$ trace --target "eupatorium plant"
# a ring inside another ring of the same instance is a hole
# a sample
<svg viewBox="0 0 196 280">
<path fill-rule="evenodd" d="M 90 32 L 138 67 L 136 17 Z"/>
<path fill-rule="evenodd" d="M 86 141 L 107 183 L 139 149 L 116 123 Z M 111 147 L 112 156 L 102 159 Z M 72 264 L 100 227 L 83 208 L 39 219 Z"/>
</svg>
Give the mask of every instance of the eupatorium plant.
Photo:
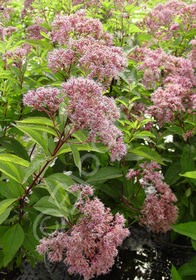
<svg viewBox="0 0 196 280">
<path fill-rule="evenodd" d="M 45 88 L 43 87 L 36 89 L 36 91 L 32 90 L 28 91 L 24 96 L 23 100 L 25 105 L 31 106 L 35 110 L 46 112 L 51 118 L 58 109 L 61 102 L 65 99 L 66 105 L 66 109 L 65 113 L 70 120 L 71 121 L 72 131 L 76 131 L 84 129 L 88 129 L 89 133 L 88 142 L 93 141 L 101 141 L 108 147 L 111 154 L 111 160 L 119 159 L 126 154 L 126 146 L 123 141 L 123 134 L 120 129 L 117 128 L 114 123 L 120 116 L 119 108 L 117 107 L 113 98 L 104 96 L 102 86 L 93 80 L 80 77 L 76 78 L 72 77 L 67 82 L 62 84 L 62 91 L 56 88 L 52 87 Z"/>
<path fill-rule="evenodd" d="M 196 84 L 196 77 L 194 73 L 194 69 L 190 60 L 182 57 L 178 57 L 171 55 L 166 54 L 163 50 L 159 48 L 155 50 L 149 48 L 141 47 L 136 47 L 133 54 L 130 54 L 129 58 L 139 62 L 138 66 L 139 70 L 143 71 L 143 77 L 142 82 L 146 89 L 154 89 L 154 91 L 151 95 L 151 101 L 154 103 L 146 109 L 146 113 L 152 115 L 158 122 L 160 126 L 167 123 L 175 120 L 175 114 L 183 114 L 188 109 L 194 109 L 195 92 L 193 89 Z"/>
<path fill-rule="evenodd" d="M 76 130 L 87 129 L 90 131 L 89 136 L 89 140 L 99 140 L 106 144 L 110 150 L 112 159 L 119 159 L 126 154 L 126 147 L 123 141 L 123 135 L 121 131 L 114 125 L 114 121 L 120 117 L 120 112 L 115 103 L 114 99 L 110 97 L 110 98 L 103 95 L 102 87 L 93 80 L 80 77 L 77 78 L 71 77 L 67 83 L 63 83 L 63 89 L 67 98 L 68 96 L 68 103 L 67 107 L 68 113 L 73 125 Z"/>
<path fill-rule="evenodd" d="M 163 180 L 164 178 L 161 172 L 161 167 L 156 162 L 152 161 L 150 163 L 146 162 L 139 165 L 140 169 L 136 171 L 134 169 L 130 169 L 126 177 L 129 179 L 137 178 L 144 189 L 146 193 L 146 198 L 142 207 L 141 212 L 140 224 L 143 224 L 150 228 L 154 231 L 159 232 L 166 232 L 172 228 L 170 226 L 174 224 L 177 219 L 178 215 L 178 208 L 174 204 L 177 200 L 175 196 L 169 186 Z"/>
<path fill-rule="evenodd" d="M 112 214 L 109 208 L 106 209 L 102 202 L 97 197 L 93 197 L 93 188 L 88 186 L 78 185 L 71 186 L 73 192 L 80 192 L 80 195 L 74 206 L 79 212 L 79 216 L 75 225 L 74 223 L 69 230 L 65 232 L 55 232 L 48 237 L 50 238 L 44 238 L 40 240 L 40 245 L 36 248 L 40 254 L 47 254 L 50 261 L 55 262 L 63 261 L 69 267 L 68 270 L 71 273 L 77 273 L 83 276 L 85 280 L 87 280 L 95 276 L 106 273 L 110 270 L 114 263 L 114 260 L 118 253 L 117 247 L 121 245 L 124 239 L 129 236 L 129 230 L 125 226 L 125 220 L 123 216 L 118 213 L 114 216 Z"/>
<path fill-rule="evenodd" d="M 181 2 L 177 0 L 167 1 L 166 4 L 159 3 L 155 8 L 151 10 L 148 14 L 138 25 L 143 29 L 147 29 L 147 33 L 153 34 L 153 41 L 157 43 L 170 40 L 175 39 L 180 35 L 180 30 L 184 29 L 185 32 L 189 32 L 196 27 L 195 22 L 196 4 L 194 3 L 189 5 L 185 2 Z"/>
</svg>

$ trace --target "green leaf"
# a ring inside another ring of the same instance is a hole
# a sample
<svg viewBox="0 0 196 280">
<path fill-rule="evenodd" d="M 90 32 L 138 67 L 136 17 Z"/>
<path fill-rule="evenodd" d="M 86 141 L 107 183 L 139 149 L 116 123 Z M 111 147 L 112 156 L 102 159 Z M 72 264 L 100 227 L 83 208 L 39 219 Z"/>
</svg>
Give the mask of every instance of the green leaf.
<svg viewBox="0 0 196 280">
<path fill-rule="evenodd" d="M 49 192 L 52 198 L 52 199 L 55 203 L 57 207 L 64 217 L 67 217 L 68 215 L 68 205 L 70 209 L 70 205 L 71 206 L 68 194 L 67 193 L 58 181 L 57 182 L 53 179 L 50 178 L 44 179 L 44 181 L 46 185 L 47 189 Z"/>
<path fill-rule="evenodd" d="M 165 175 L 164 175 L 166 183 L 170 185 L 172 185 L 176 183 L 180 178 L 179 174 L 181 171 L 181 165 L 179 160 L 171 164 L 167 170 Z"/>
<path fill-rule="evenodd" d="M 46 140 L 42 137 L 40 133 L 35 130 L 30 128 L 27 126 L 23 126 L 17 125 L 16 127 L 23 132 L 33 139 L 38 145 L 42 147 L 42 148 L 45 152 L 46 154 L 48 153 L 47 144 Z"/>
<path fill-rule="evenodd" d="M 41 156 L 36 156 L 33 160 L 29 165 L 29 166 L 25 172 L 25 175 L 23 179 L 23 183 L 25 183 L 30 176 L 33 175 L 34 172 L 39 170 L 39 169 L 43 164 L 44 162 L 45 164 L 46 160 L 43 156 L 39 155 Z"/>
<path fill-rule="evenodd" d="M 43 258 L 36 250 L 37 245 L 39 245 L 39 243 L 34 236 L 34 233 L 33 235 L 31 231 L 30 233 L 26 234 L 25 235 L 24 241 L 22 247 L 23 245 L 23 248 L 27 250 L 35 257 L 36 257 L 36 259 L 42 260 Z"/>
<path fill-rule="evenodd" d="M 184 172 L 189 171 L 189 170 L 193 170 L 195 166 L 195 163 L 193 158 L 195 155 L 195 147 L 192 145 L 185 145 L 183 149 L 183 151 L 180 161 L 183 173 Z"/>
<path fill-rule="evenodd" d="M 0 202 L 0 216 L 3 212 L 4 214 L 4 212 L 10 205 L 14 203 L 17 199 L 6 199 Z"/>
<path fill-rule="evenodd" d="M 81 171 L 82 167 L 81 163 L 80 154 L 78 150 L 77 151 L 77 146 L 72 144 L 69 144 L 69 145 L 71 149 L 75 165 L 78 167 L 80 176 L 81 176 Z"/>
<path fill-rule="evenodd" d="M 182 176 L 193 179 L 196 179 L 196 171 L 190 171 L 188 172 L 183 173 L 185 174 L 180 174 L 180 176 Z"/>
<path fill-rule="evenodd" d="M 186 263 L 179 268 L 179 274 L 180 272 L 181 277 L 192 276 L 191 280 L 192 279 L 196 279 L 196 257 L 194 257 L 194 259 L 193 257 L 189 263 Z"/>
<path fill-rule="evenodd" d="M 51 197 L 52 196 L 45 196 L 41 198 L 34 206 L 35 209 L 45 214 L 57 217 L 63 217 L 62 211 L 60 211 L 55 202 Z"/>
<path fill-rule="evenodd" d="M 29 124 L 25 126 L 24 124 L 24 126 L 20 124 L 19 127 L 21 127 L 22 129 L 22 127 L 26 128 L 27 127 L 29 129 L 31 129 L 38 132 L 39 131 L 43 132 L 43 131 L 55 136 L 55 137 L 59 137 L 58 136 L 56 132 L 53 128 L 43 125 L 33 124 Z"/>
<path fill-rule="evenodd" d="M 156 136 L 151 133 L 152 132 L 146 131 L 140 131 L 142 132 L 138 132 L 134 135 L 134 139 L 138 138 L 139 139 L 145 139 L 147 137 L 155 138 Z"/>
<path fill-rule="evenodd" d="M 180 136 L 183 136 L 184 132 L 182 128 L 181 127 L 173 126 L 174 127 L 169 127 L 167 131 L 171 134 L 173 135 L 176 134 Z"/>
<path fill-rule="evenodd" d="M 51 179 L 56 181 L 57 182 L 62 186 L 64 190 L 69 191 L 70 191 L 69 185 L 70 186 L 74 184 L 76 183 L 71 179 L 72 178 L 62 173 L 56 173 L 54 174 L 53 174 L 47 177 L 47 179 Z"/>
<path fill-rule="evenodd" d="M 143 159 L 145 157 L 140 156 L 136 154 L 131 153 L 127 153 L 125 156 L 125 161 L 138 161 Z"/>
<path fill-rule="evenodd" d="M 21 185 L 17 182 L 11 179 L 9 179 L 9 182 L 1 181 L 0 182 L 0 194 L 4 197 L 9 199 L 12 198 L 18 199 L 17 198 L 22 196 L 24 194 L 24 190 Z"/>
<path fill-rule="evenodd" d="M 104 181 L 111 179 L 118 178 L 123 176 L 121 171 L 117 168 L 113 167 L 106 167 L 99 169 L 97 173 L 89 178 L 87 181 L 89 183 L 95 182 Z"/>
<path fill-rule="evenodd" d="M 172 228 L 175 232 L 179 232 L 178 233 L 189 237 L 193 239 L 194 240 L 196 240 L 196 222 L 186 222 L 188 223 L 183 223 L 176 225 L 172 226 Z"/>
<path fill-rule="evenodd" d="M 17 121 L 17 123 L 28 124 L 35 124 L 46 125 L 50 126 L 54 128 L 54 123 L 52 122 L 53 121 L 45 117 L 30 117 L 32 118 L 28 118 L 20 121 Z"/>
<path fill-rule="evenodd" d="M 162 160 L 160 156 L 157 152 L 153 150 L 148 147 L 142 146 L 141 146 L 137 147 L 138 148 L 128 150 L 129 153 L 133 153 L 143 157 L 149 159 L 153 161 L 155 161 L 163 165 L 165 165 Z"/>
<path fill-rule="evenodd" d="M 1 137 L 0 140 L 1 145 L 7 149 L 7 152 L 9 152 L 13 153 L 18 156 L 22 158 L 27 160 L 28 162 L 29 158 L 27 151 L 26 152 L 25 148 L 20 142 L 13 138 L 7 137 Z"/>
<path fill-rule="evenodd" d="M 0 162 L 3 161 L 9 162 L 20 165 L 26 167 L 30 166 L 29 165 L 29 163 L 26 159 L 25 161 L 24 159 L 12 154 L 0 154 Z"/>
<path fill-rule="evenodd" d="M 134 24 L 130 24 L 129 27 L 129 32 L 131 33 L 135 33 L 140 32 L 140 33 L 145 31 L 142 30 Z"/>
<path fill-rule="evenodd" d="M 180 275 L 174 266 L 172 265 L 171 273 L 172 279 L 173 280 L 182 280 L 181 276 Z"/>
<path fill-rule="evenodd" d="M 13 208 L 13 206 L 9 207 L 0 215 L 0 224 L 1 224 L 8 218 L 10 213 Z"/>
<path fill-rule="evenodd" d="M 77 140 L 81 142 L 85 142 L 87 139 L 87 138 L 81 131 L 77 131 L 75 132 L 71 135 L 77 139 Z"/>
<path fill-rule="evenodd" d="M 105 153 L 106 149 L 105 147 L 92 147 L 88 144 L 77 144 L 77 150 L 80 151 L 89 151 L 87 152 L 93 151 L 101 153 Z M 56 154 L 56 156 L 70 152 L 71 152 L 71 148 L 70 147 L 66 142 Z M 72 141 L 72 144 L 74 144 L 74 141 Z"/>
<path fill-rule="evenodd" d="M 193 240 L 192 238 L 191 242 L 194 249 L 196 252 L 196 240 Z"/>
<path fill-rule="evenodd" d="M 5 233 L 10 227 L 8 226 L 2 226 L 1 224 L 0 229 L 0 247 L 2 247 L 2 238 Z"/>
<path fill-rule="evenodd" d="M 24 173 L 24 171 L 22 175 L 22 171 L 20 167 L 8 162 L 2 161 L 1 160 L 0 171 L 1 171 L 9 177 L 16 181 L 17 182 L 21 183 L 22 182 L 22 178 Z"/>
<path fill-rule="evenodd" d="M 8 266 L 7 265 L 13 258 L 18 250 L 21 246 L 24 240 L 24 233 L 22 228 L 19 223 L 13 226 L 4 234 L 2 242 L 3 246 L 4 258 L 4 266 Z"/>
<path fill-rule="evenodd" d="M 63 102 L 62 101 L 59 105 L 59 118 L 60 122 L 64 127 L 67 120 L 67 116 L 66 111 L 67 110 L 66 108 L 66 104 Z"/>
<path fill-rule="evenodd" d="M 50 37 L 44 32 L 40 30 L 40 34 L 45 38 L 49 40 L 50 40 Z"/>
</svg>

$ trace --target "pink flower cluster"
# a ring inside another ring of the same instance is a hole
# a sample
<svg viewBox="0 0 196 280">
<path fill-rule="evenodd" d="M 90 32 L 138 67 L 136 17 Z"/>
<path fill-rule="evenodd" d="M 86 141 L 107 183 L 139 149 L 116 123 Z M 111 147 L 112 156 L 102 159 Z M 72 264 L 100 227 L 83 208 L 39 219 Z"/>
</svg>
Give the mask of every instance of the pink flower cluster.
<svg viewBox="0 0 196 280">
<path fill-rule="evenodd" d="M 21 11 L 21 19 L 24 19 L 28 12 L 28 11 L 32 11 L 33 9 L 32 3 L 36 0 L 24 0 L 24 5 Z"/>
<path fill-rule="evenodd" d="M 9 37 L 13 34 L 12 33 L 17 31 L 17 28 L 13 26 L 8 26 L 7 28 L 2 26 L 0 26 L 0 40 L 5 41 L 6 41 L 6 36 Z"/>
<path fill-rule="evenodd" d="M 194 137 L 193 136 L 196 132 L 195 130 L 188 130 L 183 134 L 185 135 L 183 135 L 186 141 L 188 141 L 186 140 L 190 137 Z"/>
<path fill-rule="evenodd" d="M 129 169 L 129 171 L 126 176 L 128 180 L 129 179 L 130 180 L 139 176 L 140 172 L 140 169 L 136 171 L 133 169 Z"/>
<path fill-rule="evenodd" d="M 174 36 L 175 36 L 179 29 L 179 24 L 173 20 L 177 17 L 182 20 L 183 30 L 188 33 L 192 29 L 196 27 L 195 22 L 196 4 L 194 3 L 190 5 L 184 2 L 180 2 L 177 0 L 173 0 L 168 2 L 165 4 L 159 3 L 155 8 L 151 10 L 145 18 L 138 24 L 140 28 L 144 29 L 148 28 L 148 33 L 153 34 L 155 41 L 161 41 L 170 40 Z"/>
<path fill-rule="evenodd" d="M 114 264 L 114 260 L 118 253 L 117 247 L 121 245 L 124 239 L 130 235 L 129 230 L 125 228 L 125 220 L 123 216 L 118 213 L 113 217 L 113 216 L 109 208 L 106 209 L 101 201 L 97 197 L 93 198 L 89 197 L 93 195 L 93 188 L 86 186 L 86 187 L 74 185 L 72 190 L 75 191 L 81 190 L 81 195 L 75 205 L 79 212 L 80 216 L 76 224 L 71 227 L 67 232 L 56 232 L 49 236 L 49 238 L 43 238 L 40 242 L 41 244 L 36 248 L 40 254 L 47 254 L 50 261 L 55 262 L 65 261 L 63 262 L 69 266 L 68 272 L 73 273 L 77 273 L 83 276 L 85 280 L 87 280 L 95 276 L 107 273 Z"/>
<path fill-rule="evenodd" d="M 58 48 L 60 49 L 55 49 L 51 52 L 48 53 L 48 68 L 52 69 L 53 74 L 54 73 L 60 71 L 64 71 L 65 73 L 69 73 L 70 68 L 73 63 L 76 61 L 75 53 L 72 48 L 66 49 Z"/>
<path fill-rule="evenodd" d="M 112 78 L 117 78 L 117 74 L 122 71 L 124 70 L 124 69 L 127 65 L 127 59 L 123 53 L 121 48 L 117 47 L 108 47 L 108 46 L 97 43 L 93 44 L 88 46 L 88 47 L 82 56 L 79 60 L 79 63 L 84 70 L 84 71 L 88 73 L 90 69 L 90 73 L 86 76 L 89 78 L 96 78 L 97 82 L 101 82 L 105 85 L 104 86 L 108 87 Z"/>
<path fill-rule="evenodd" d="M 30 26 L 28 26 L 26 32 L 27 30 L 27 39 L 39 40 L 44 38 L 40 33 L 40 31 L 42 31 L 47 34 L 48 30 L 47 29 L 43 27 L 38 24 L 34 24 Z"/>
<path fill-rule="evenodd" d="M 123 141 L 123 136 L 121 131 L 114 125 L 114 121 L 120 117 L 120 112 L 115 103 L 114 99 L 104 96 L 102 91 L 102 87 L 94 81 L 90 79 L 80 77 L 76 78 L 72 77 L 65 83 L 63 83 L 63 88 L 66 97 L 68 97 L 68 102 L 67 111 L 72 123 L 76 130 L 86 129 L 90 130 L 89 140 L 93 140 L 97 139 L 102 141 L 105 145 L 106 144 L 110 151 L 112 160 L 119 159 L 126 154 L 126 147 Z"/>
<path fill-rule="evenodd" d="M 31 46 L 30 46 L 27 44 L 23 44 L 22 47 L 17 47 L 12 51 L 8 51 L 3 55 L 3 59 L 7 64 L 7 60 L 12 60 L 12 66 L 16 67 L 20 69 L 22 69 L 22 66 L 26 63 L 28 54 L 30 53 Z"/>
<path fill-rule="evenodd" d="M 43 111 L 49 114 L 50 116 L 51 112 L 55 113 L 58 110 L 59 106 L 59 105 L 63 100 L 61 97 L 61 91 L 58 89 L 53 87 L 49 87 L 45 88 L 43 87 L 41 87 L 35 90 L 30 90 L 25 94 L 23 99 L 24 105 L 30 106 L 34 107 L 32 109 L 34 110 Z"/>
<path fill-rule="evenodd" d="M 72 32 L 72 36 L 83 36 L 85 37 L 90 35 L 94 37 L 96 39 L 100 39 L 103 34 L 103 27 L 100 21 L 101 20 L 86 17 L 85 14 L 85 10 L 81 10 L 73 14 L 68 16 L 58 15 L 55 19 L 52 24 L 51 38 L 52 42 L 58 42 L 60 45 L 67 44 L 70 38 Z"/>
<path fill-rule="evenodd" d="M 52 71 L 54 73 L 58 71 L 64 71 L 69 77 L 72 65 L 74 63 L 78 68 L 79 72 L 86 76 L 85 77 L 94 79 L 98 82 L 101 82 L 106 89 L 110 83 L 112 78 L 118 79 L 118 73 L 123 71 L 127 65 L 127 57 L 120 47 L 116 47 L 112 46 L 113 42 L 112 36 L 107 32 L 103 33 L 103 27 L 100 20 L 86 17 L 85 10 L 80 10 L 74 14 L 67 16 L 58 15 L 55 19 L 52 24 L 51 39 L 53 43 L 57 43 L 62 47 L 49 52 L 48 60 L 48 66 Z"/>
<path fill-rule="evenodd" d="M 169 230 L 171 225 L 175 223 L 178 215 L 178 209 L 173 203 L 177 201 L 176 197 L 172 192 L 170 188 L 163 180 L 164 178 L 160 171 L 162 167 L 155 162 L 151 161 L 151 163 L 144 162 L 143 164 L 140 164 L 141 172 L 139 169 L 141 177 L 140 182 L 147 194 L 144 204 L 141 210 L 142 217 L 140 219 L 140 224 L 143 224 L 150 228 L 154 231 L 161 232 L 165 232 Z M 138 174 L 131 169 L 127 175 L 128 178 L 132 178 Z M 149 193 L 149 188 L 153 188 L 153 192 Z"/>
<path fill-rule="evenodd" d="M 185 58 L 168 55 L 161 49 L 152 50 L 148 48 L 142 47 L 136 47 L 133 54 L 130 54 L 129 58 L 136 61 L 141 63 L 138 66 L 139 70 L 143 71 L 143 77 L 142 82 L 146 89 L 155 89 L 151 96 L 151 100 L 154 104 L 145 111 L 159 121 L 159 125 L 174 121 L 176 112 L 180 113 L 184 113 L 186 109 L 194 108 L 195 92 L 193 91 L 193 87 L 196 86 L 196 77 L 190 60 Z"/>
<path fill-rule="evenodd" d="M 12 15 L 15 9 L 7 6 L 7 2 L 8 3 L 11 1 L 9 0 L 1 0 L 0 3 L 0 14 L 1 24 L 7 21 L 8 20 L 10 20 L 11 13 Z"/>
<path fill-rule="evenodd" d="M 62 71 L 69 72 L 72 64 L 78 62 L 78 67 L 82 69 L 85 74 L 87 78 L 92 78 L 97 80 L 97 82 L 102 82 L 105 87 L 108 87 L 112 78 L 118 78 L 117 74 L 122 71 L 124 71 L 124 69 L 127 65 L 127 59 L 125 55 L 120 47 L 114 47 L 105 45 L 103 41 L 98 41 L 91 37 L 87 38 L 82 37 L 74 42 L 72 39 L 72 42 L 67 49 L 56 49 L 49 53 L 48 60 L 48 66 L 54 73 L 58 71 Z"/>
</svg>

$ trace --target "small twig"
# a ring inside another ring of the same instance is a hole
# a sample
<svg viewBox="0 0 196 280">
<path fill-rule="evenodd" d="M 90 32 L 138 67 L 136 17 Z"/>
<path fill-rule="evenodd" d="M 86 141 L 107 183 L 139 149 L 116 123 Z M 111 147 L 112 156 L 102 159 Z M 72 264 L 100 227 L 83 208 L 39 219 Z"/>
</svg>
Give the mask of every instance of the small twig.
<svg viewBox="0 0 196 280">
<path fill-rule="evenodd" d="M 35 149 L 36 145 L 36 143 L 34 144 L 29 156 L 31 158 L 32 155 Z"/>
</svg>

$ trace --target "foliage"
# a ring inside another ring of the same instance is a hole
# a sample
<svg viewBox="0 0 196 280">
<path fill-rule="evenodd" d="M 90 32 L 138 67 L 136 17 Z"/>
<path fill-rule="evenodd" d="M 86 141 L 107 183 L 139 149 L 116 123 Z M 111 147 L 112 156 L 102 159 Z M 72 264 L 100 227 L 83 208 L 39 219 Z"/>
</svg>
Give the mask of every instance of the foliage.
<svg viewBox="0 0 196 280">
<path fill-rule="evenodd" d="M 195 73 L 196 61 L 196 50 L 195 23 L 196 4 L 192 2 L 164 1 L 93 1 L 64 0 L 60 1 L 39 0 L 1 1 L 0 22 L 0 210 L 0 241 L 2 249 L 0 256 L 0 267 L 20 267 L 24 257 L 33 264 L 44 257 L 39 255 L 36 249 L 43 234 L 47 239 L 53 231 L 70 233 L 80 222 L 80 213 L 76 209 L 75 204 L 80 197 L 80 192 L 74 192 L 71 186 L 76 184 L 93 185 L 95 189 L 95 194 L 111 211 L 113 216 L 121 214 L 126 218 L 126 226 L 136 222 L 147 226 L 152 230 L 159 232 L 171 230 L 192 238 L 192 244 L 195 249 L 196 181 L 195 169 L 196 151 L 195 145 L 196 141 L 196 77 Z M 188 279 L 186 275 L 195 275 L 191 269 L 192 263 L 186 265 L 178 271 L 173 266 L 172 275 L 174 279 Z"/>
</svg>

